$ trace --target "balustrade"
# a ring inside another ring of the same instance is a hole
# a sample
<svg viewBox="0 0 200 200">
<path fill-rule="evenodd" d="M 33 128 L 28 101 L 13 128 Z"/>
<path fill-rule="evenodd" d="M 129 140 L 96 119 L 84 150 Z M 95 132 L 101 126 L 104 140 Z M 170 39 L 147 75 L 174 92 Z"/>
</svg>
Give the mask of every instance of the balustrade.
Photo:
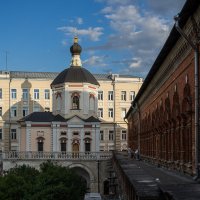
<svg viewBox="0 0 200 200">
<path fill-rule="evenodd" d="M 25 152 L 11 151 L 9 152 L 3 152 L 2 155 L 3 160 L 8 160 L 6 159 L 13 160 L 31 160 L 37 159 L 52 160 L 56 159 L 54 160 L 106 160 L 111 158 L 112 156 L 112 152 Z"/>
</svg>

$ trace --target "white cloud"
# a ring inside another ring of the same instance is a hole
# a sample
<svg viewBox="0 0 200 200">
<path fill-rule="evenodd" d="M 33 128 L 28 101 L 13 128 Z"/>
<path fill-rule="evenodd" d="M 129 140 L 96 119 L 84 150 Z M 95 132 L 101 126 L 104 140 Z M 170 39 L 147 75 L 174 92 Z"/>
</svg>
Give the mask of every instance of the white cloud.
<svg viewBox="0 0 200 200">
<path fill-rule="evenodd" d="M 141 62 L 142 63 L 140 58 L 134 58 L 131 63 L 130 62 L 129 68 L 136 68 L 141 66 Z"/>
<path fill-rule="evenodd" d="M 79 25 L 83 24 L 83 19 L 79 17 L 76 19 L 76 20 Z"/>
<path fill-rule="evenodd" d="M 83 64 L 90 67 L 90 66 L 99 67 L 103 67 L 108 65 L 105 63 L 105 60 L 106 56 L 96 56 L 94 55 L 89 58 L 83 61 Z"/>
<path fill-rule="evenodd" d="M 98 41 L 101 35 L 103 35 L 103 28 L 101 27 L 93 27 L 95 28 L 90 27 L 87 29 L 78 29 L 77 27 L 67 26 L 62 26 L 64 27 L 59 27 L 56 29 L 63 32 L 67 35 L 71 35 L 86 36 L 91 40 L 94 41 Z"/>
<path fill-rule="evenodd" d="M 88 49 L 101 50 L 105 50 L 112 49 L 113 51 L 118 50 L 122 50 L 125 59 L 129 60 L 127 63 L 123 62 L 117 62 L 121 67 L 128 68 L 128 71 L 132 70 L 141 74 L 144 74 L 144 70 L 146 73 L 153 63 L 160 49 L 164 43 L 169 33 L 171 25 L 166 17 L 160 15 L 155 12 L 149 12 L 149 10 L 145 10 L 145 7 L 141 8 L 140 6 L 135 3 L 140 0 L 131 1 L 125 0 L 123 4 L 115 0 L 107 0 L 107 5 L 102 9 L 100 13 L 107 19 L 113 31 L 110 35 L 108 41 L 100 46 L 92 47 Z M 130 60 L 130 57 L 135 58 Z"/>
</svg>

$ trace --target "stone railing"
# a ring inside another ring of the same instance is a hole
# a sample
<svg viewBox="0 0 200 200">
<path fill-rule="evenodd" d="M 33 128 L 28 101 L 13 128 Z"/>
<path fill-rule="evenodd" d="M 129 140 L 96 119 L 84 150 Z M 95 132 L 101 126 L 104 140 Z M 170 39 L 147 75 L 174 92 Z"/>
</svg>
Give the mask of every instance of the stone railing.
<svg viewBox="0 0 200 200">
<path fill-rule="evenodd" d="M 41 160 L 39 159 L 48 160 L 106 160 L 112 158 L 112 152 L 25 152 L 12 151 L 8 152 L 3 152 L 2 155 L 2 159 L 5 160 L 37 160 L 35 159 Z"/>
</svg>

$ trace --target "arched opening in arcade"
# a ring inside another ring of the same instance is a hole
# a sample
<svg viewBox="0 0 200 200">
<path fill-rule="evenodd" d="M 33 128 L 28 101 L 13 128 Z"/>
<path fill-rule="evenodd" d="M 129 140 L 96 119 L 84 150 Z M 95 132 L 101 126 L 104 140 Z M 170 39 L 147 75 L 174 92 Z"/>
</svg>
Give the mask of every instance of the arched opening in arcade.
<svg viewBox="0 0 200 200">
<path fill-rule="evenodd" d="M 73 171 L 78 175 L 83 178 L 80 180 L 85 183 L 87 188 L 87 192 L 90 192 L 90 183 L 91 185 L 90 180 L 90 176 L 88 172 L 84 169 L 80 167 L 76 166 L 77 167 L 72 167 Z"/>
</svg>

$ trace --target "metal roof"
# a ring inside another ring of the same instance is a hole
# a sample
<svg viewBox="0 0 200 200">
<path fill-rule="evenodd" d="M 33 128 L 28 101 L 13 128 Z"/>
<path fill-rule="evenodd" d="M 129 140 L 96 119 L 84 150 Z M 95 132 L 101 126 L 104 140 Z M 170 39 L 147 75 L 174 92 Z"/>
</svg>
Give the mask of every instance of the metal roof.
<svg viewBox="0 0 200 200">
<path fill-rule="evenodd" d="M 18 71 L 9 71 L 6 73 L 11 75 L 9 76 L 12 78 L 26 78 L 35 79 L 39 78 L 44 79 L 49 79 L 53 80 L 58 76 L 59 72 L 38 72 Z M 111 79 L 111 74 L 93 74 L 94 77 L 98 80 L 105 80 L 110 81 Z M 142 77 L 132 76 L 134 75 L 119 74 L 119 78 L 140 78 Z M 4 72 L 5 71 L 0 71 L 0 74 Z"/>
</svg>

